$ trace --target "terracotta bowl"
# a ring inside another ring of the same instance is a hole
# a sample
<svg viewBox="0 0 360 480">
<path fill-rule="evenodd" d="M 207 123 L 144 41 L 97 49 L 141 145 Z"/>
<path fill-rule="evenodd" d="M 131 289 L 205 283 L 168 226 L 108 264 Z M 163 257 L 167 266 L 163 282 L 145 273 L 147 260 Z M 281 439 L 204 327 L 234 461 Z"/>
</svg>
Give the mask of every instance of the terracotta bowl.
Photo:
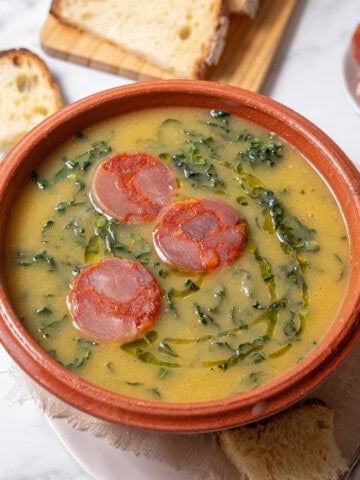
<svg viewBox="0 0 360 480">
<path fill-rule="evenodd" d="M 350 286 L 340 312 L 325 337 L 301 363 L 274 381 L 247 393 L 217 401 L 180 404 L 138 400 L 107 391 L 79 378 L 58 364 L 39 347 L 28 334 L 19 320 L 9 300 L 3 277 L 0 288 L 0 339 L 5 348 L 19 366 L 42 387 L 68 404 L 91 415 L 111 422 L 153 430 L 172 432 L 192 432 L 222 429 L 247 423 L 269 416 L 301 399 L 328 377 L 346 356 L 359 339 L 360 278 L 360 179 L 358 171 L 341 150 L 323 133 L 307 120 L 284 106 L 261 95 L 236 88 L 208 82 L 176 81 L 160 81 L 139 83 L 102 92 L 65 107 L 26 135 L 9 153 L 1 165 L 0 194 L 0 212 L 2 229 L 0 243 L 0 260 L 3 265 L 3 237 L 10 208 L 23 182 L 29 177 L 29 173 L 61 143 L 79 131 L 113 115 L 141 109 L 162 106 L 189 106 L 225 110 L 275 133 L 298 150 L 313 166 L 325 180 L 341 208 L 348 229 L 352 259 Z"/>
</svg>

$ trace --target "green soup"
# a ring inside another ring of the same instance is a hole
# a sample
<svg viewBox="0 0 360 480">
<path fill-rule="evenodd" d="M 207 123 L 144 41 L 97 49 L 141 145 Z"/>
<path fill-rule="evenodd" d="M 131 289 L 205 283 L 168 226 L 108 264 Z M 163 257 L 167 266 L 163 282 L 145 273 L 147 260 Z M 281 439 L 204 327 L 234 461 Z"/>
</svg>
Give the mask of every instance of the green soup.
<svg viewBox="0 0 360 480">
<path fill-rule="evenodd" d="M 280 376 L 302 360 L 326 334 L 338 311 L 347 286 L 350 264 L 350 254 L 346 229 L 337 204 L 321 178 L 297 152 L 274 136 L 223 112 L 169 108 L 133 113 L 109 120 L 77 134 L 44 160 L 22 191 L 13 209 L 7 235 L 7 281 L 13 304 L 26 329 L 48 354 L 75 374 L 103 388 L 133 397 L 174 402 L 203 401 L 227 397 L 251 390 Z M 153 247 L 152 230 L 156 220 L 132 225 L 115 221 L 95 209 L 89 198 L 91 180 L 96 166 L 111 154 L 124 151 L 146 152 L 160 158 L 172 171 L 176 179 L 176 191 L 172 202 L 204 197 L 218 199 L 235 209 L 246 223 L 247 239 L 244 251 L 230 265 L 205 273 L 192 273 L 178 269 L 160 260 Z M 92 338 L 74 326 L 66 301 L 71 283 L 82 268 L 113 256 L 135 260 L 141 263 L 153 274 L 162 291 L 161 310 L 152 328 L 126 344 Z"/>
</svg>

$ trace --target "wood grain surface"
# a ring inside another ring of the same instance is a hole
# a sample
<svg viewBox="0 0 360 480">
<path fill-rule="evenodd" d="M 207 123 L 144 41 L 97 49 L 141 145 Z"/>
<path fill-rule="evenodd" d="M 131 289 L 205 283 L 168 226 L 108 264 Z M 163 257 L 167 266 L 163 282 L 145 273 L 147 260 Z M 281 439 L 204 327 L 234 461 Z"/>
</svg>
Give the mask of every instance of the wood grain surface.
<svg viewBox="0 0 360 480">
<path fill-rule="evenodd" d="M 232 15 L 226 44 L 218 66 L 208 69 L 205 79 L 233 85 L 255 91 L 259 90 L 278 46 L 287 23 L 296 4 L 296 0 L 261 0 L 260 7 L 254 20 L 242 15 Z M 153 78 L 162 79 L 175 78 L 172 74 L 164 71 L 106 41 L 94 37 L 71 26 L 63 24 L 56 19 L 53 15 L 49 14 L 41 30 L 40 39 L 43 50 L 50 55 L 68 61 L 120 75 L 139 81 Z"/>
</svg>

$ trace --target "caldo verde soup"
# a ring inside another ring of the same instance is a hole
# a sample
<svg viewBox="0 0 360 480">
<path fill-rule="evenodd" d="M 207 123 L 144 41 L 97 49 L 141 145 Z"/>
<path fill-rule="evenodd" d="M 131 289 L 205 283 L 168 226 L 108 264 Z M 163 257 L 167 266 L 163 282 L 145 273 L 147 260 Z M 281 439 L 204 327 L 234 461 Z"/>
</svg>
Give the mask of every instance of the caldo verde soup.
<svg viewBox="0 0 360 480">
<path fill-rule="evenodd" d="M 339 309 L 347 284 L 350 259 L 346 230 L 336 202 L 321 179 L 298 153 L 274 136 L 221 111 L 190 110 L 178 108 L 131 113 L 105 122 L 78 133 L 43 162 L 22 191 L 13 210 L 7 236 L 7 280 L 13 303 L 25 327 L 46 352 L 67 369 L 101 387 L 133 397 L 174 402 L 203 401 L 226 397 L 248 391 L 274 379 L 301 361 L 324 336 Z"/>
</svg>

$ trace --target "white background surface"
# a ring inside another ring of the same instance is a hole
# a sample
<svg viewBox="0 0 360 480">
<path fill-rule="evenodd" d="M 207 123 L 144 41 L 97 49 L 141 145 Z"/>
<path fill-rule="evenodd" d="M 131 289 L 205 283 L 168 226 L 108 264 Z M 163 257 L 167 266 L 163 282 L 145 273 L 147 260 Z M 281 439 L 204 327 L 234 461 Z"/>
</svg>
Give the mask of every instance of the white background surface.
<svg viewBox="0 0 360 480">
<path fill-rule="evenodd" d="M 298 4 L 288 26 L 261 92 L 285 104 L 302 114 L 315 123 L 331 137 L 359 167 L 360 165 L 360 113 L 354 110 L 345 93 L 342 68 L 343 56 L 354 28 L 360 21 L 360 0 L 298 0 Z M 0 345 L 0 480 L 89 480 L 90 478 L 65 451 L 42 415 L 30 399 L 22 405 L 12 404 L 9 396 L 13 383 L 8 371 L 12 365 L 12 361 Z M 18 47 L 26 47 L 39 54 L 47 63 L 61 87 L 65 103 L 69 103 L 95 92 L 115 86 L 131 83 L 131 80 L 55 59 L 46 55 L 40 48 L 39 33 L 46 17 L 50 4 L 49 0 L 0 0 L 0 50 Z M 139 476 L 131 480 L 139 480 L 143 478 L 168 478 L 168 475 L 161 476 L 139 470 Z M 126 472 L 122 471 L 117 478 L 128 479 Z"/>
</svg>

